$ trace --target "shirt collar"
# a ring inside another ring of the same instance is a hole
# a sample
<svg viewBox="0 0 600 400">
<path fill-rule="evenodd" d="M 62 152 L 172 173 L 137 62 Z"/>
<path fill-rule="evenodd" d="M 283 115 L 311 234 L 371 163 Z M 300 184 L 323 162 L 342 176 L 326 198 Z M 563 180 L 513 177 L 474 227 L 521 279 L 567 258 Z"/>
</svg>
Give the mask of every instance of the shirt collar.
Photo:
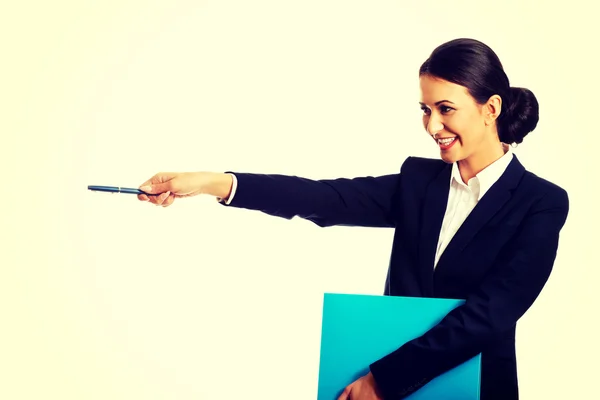
<svg viewBox="0 0 600 400">
<path fill-rule="evenodd" d="M 513 153 L 509 145 L 502 144 L 505 154 L 497 160 L 481 171 L 473 179 L 476 186 L 478 186 L 478 202 L 491 187 L 502 175 L 512 160 L 513 156 Z M 465 185 L 460 174 L 457 161 L 452 166 L 451 180 L 461 185 Z"/>
</svg>

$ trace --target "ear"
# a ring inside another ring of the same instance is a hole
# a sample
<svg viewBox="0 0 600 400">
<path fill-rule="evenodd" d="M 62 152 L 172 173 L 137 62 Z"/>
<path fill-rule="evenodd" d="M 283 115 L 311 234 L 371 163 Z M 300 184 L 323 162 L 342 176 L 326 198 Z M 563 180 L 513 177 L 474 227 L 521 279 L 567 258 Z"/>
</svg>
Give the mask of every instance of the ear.
<svg viewBox="0 0 600 400">
<path fill-rule="evenodd" d="M 488 125 L 492 125 L 500 115 L 501 111 L 502 100 L 500 96 L 496 95 L 492 95 L 484 105 L 483 108 L 485 124 Z"/>
</svg>

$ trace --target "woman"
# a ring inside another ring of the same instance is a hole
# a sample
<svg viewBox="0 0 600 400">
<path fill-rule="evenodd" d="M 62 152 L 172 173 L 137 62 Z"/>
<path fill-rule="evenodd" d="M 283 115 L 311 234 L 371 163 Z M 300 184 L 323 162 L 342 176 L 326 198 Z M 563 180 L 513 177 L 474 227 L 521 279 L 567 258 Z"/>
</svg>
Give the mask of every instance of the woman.
<svg viewBox="0 0 600 400">
<path fill-rule="evenodd" d="M 481 399 L 518 399 L 518 388 L 515 349 L 515 329 L 517 321 L 534 302 L 548 279 L 556 256 L 560 232 L 566 220 L 569 206 L 567 193 L 561 188 L 527 171 L 510 150 L 509 145 L 522 143 L 524 137 L 535 128 L 538 120 L 538 102 L 530 90 L 512 87 L 496 54 L 486 44 L 470 39 L 457 39 L 438 46 L 419 70 L 424 127 L 440 149 L 441 160 L 408 157 L 397 174 L 349 179 L 311 180 L 293 176 L 207 172 L 158 174 L 139 187 L 151 196 L 140 195 L 138 199 L 162 206 L 170 206 L 175 198 L 204 194 L 214 195 L 223 205 L 255 210 L 283 218 L 302 217 L 320 226 L 345 225 L 395 228 L 395 234 L 385 290 L 386 295 L 433 297 L 466 299 L 465 303 L 451 312 L 435 327 L 370 365 L 370 372 L 344 389 L 339 399 L 401 399 L 441 374 L 482 352 Z"/>
</svg>

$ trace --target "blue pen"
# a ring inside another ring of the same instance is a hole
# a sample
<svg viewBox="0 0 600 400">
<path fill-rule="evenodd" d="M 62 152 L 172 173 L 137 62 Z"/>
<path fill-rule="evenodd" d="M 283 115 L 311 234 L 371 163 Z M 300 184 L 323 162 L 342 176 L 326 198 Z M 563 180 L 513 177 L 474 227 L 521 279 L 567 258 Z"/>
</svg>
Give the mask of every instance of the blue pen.
<svg viewBox="0 0 600 400">
<path fill-rule="evenodd" d="M 88 190 L 95 191 L 115 193 L 135 194 L 140 195 L 138 194 L 142 194 L 151 195 L 138 189 L 132 188 L 122 187 L 106 186 L 102 186 L 90 185 L 89 187 L 88 185 Z"/>
</svg>

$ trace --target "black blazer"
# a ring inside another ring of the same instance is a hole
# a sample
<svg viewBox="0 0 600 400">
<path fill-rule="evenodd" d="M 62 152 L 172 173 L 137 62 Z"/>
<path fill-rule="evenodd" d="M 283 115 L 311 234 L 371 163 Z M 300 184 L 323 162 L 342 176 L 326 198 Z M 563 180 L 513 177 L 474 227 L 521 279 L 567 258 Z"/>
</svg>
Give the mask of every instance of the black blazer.
<svg viewBox="0 0 600 400">
<path fill-rule="evenodd" d="M 313 180 L 294 176 L 236 173 L 238 187 L 230 206 L 261 211 L 267 214 L 289 219 L 298 216 L 323 227 L 336 225 L 395 228 L 389 268 L 384 291 L 385 295 L 465 299 L 465 303 L 452 311 L 434 327 L 423 335 L 401 346 L 395 351 L 370 365 L 370 369 L 385 399 L 402 399 L 437 376 L 482 352 L 481 400 L 499 399 L 506 400 L 518 399 L 518 390 L 515 348 L 515 323 L 534 302 L 548 279 L 556 256 L 560 232 L 567 218 L 569 201 L 565 190 L 527 171 L 515 156 L 501 177 L 482 198 L 454 236 L 434 269 L 434 258 L 450 188 L 451 165 L 441 160 L 410 157 L 403 163 L 400 173 L 386 176 Z"/>
</svg>

